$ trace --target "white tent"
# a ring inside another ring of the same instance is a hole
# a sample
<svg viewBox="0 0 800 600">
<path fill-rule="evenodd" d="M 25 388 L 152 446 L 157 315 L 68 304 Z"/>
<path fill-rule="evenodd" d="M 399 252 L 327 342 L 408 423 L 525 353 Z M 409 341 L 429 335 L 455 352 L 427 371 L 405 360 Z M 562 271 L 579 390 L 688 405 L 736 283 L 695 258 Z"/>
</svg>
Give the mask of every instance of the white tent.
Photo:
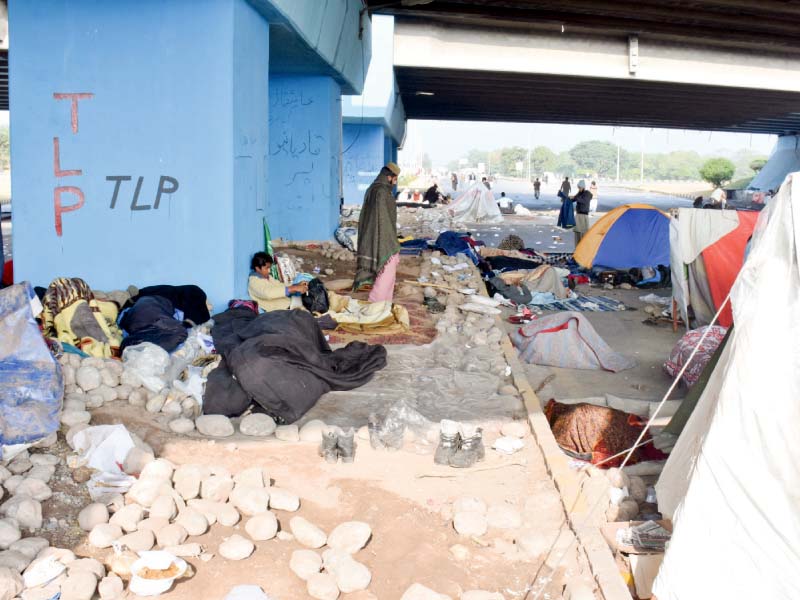
<svg viewBox="0 0 800 600">
<path fill-rule="evenodd" d="M 481 182 L 476 182 L 471 186 L 454 202 L 449 211 L 455 222 L 468 223 L 499 223 L 503 221 L 503 217 L 492 192 Z"/>
<path fill-rule="evenodd" d="M 674 531 L 653 589 L 659 600 L 693 600 L 703 598 L 793 600 L 800 598 L 800 445 L 797 441 L 800 420 L 800 173 L 789 174 L 779 193 L 761 215 L 748 258 L 731 292 L 736 327 L 706 388 L 670 456 L 656 487 L 661 513 L 673 519 Z"/>
</svg>

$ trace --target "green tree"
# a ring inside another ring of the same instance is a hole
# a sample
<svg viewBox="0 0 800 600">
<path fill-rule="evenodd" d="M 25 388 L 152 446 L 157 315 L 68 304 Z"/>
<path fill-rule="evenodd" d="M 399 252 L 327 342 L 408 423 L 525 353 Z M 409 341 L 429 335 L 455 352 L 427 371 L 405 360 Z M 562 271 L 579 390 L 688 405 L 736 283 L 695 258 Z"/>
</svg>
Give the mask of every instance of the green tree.
<svg viewBox="0 0 800 600">
<path fill-rule="evenodd" d="M 601 176 L 606 176 L 616 173 L 617 153 L 617 146 L 613 143 L 593 140 L 582 142 L 578 144 L 569 151 L 570 156 L 574 161 L 579 171 L 583 173 L 590 174 L 596 173 Z"/>
<path fill-rule="evenodd" d="M 487 163 L 489 154 L 487 151 L 475 149 L 471 149 L 467 154 L 468 166 L 473 168 L 477 167 L 478 163 Z"/>
<path fill-rule="evenodd" d="M 573 176 L 577 169 L 577 165 L 571 156 L 569 152 L 560 152 L 553 161 L 553 171 L 562 175 L 563 176 Z"/>
<path fill-rule="evenodd" d="M 765 165 L 768 159 L 764 158 L 756 158 L 750 162 L 749 167 L 752 170 L 757 174 Z"/>
<path fill-rule="evenodd" d="M 519 176 L 525 173 L 527 168 L 527 149 L 517 146 L 514 147 L 504 148 L 499 151 L 498 162 L 496 165 L 494 158 L 492 162 L 492 172 L 501 173 L 508 176 Z M 517 162 L 521 162 L 525 165 L 522 174 L 516 170 Z"/>
<path fill-rule="evenodd" d="M 538 146 L 531 151 L 530 160 L 531 158 L 531 171 L 532 175 L 536 174 L 540 174 L 546 171 L 553 171 L 556 159 L 556 154 L 546 146 Z"/>
<path fill-rule="evenodd" d="M 696 178 L 698 170 L 702 165 L 703 159 L 699 154 L 693 151 L 674 151 L 666 154 L 655 155 L 653 160 L 654 166 L 654 172 L 649 175 L 656 179 L 662 180 L 666 179 L 671 180 L 691 180 Z"/>
<path fill-rule="evenodd" d="M 724 158 L 713 158 L 706 161 L 699 170 L 700 177 L 705 181 L 717 187 L 721 187 L 732 179 L 736 168 L 734 164 L 731 160 Z"/>
</svg>

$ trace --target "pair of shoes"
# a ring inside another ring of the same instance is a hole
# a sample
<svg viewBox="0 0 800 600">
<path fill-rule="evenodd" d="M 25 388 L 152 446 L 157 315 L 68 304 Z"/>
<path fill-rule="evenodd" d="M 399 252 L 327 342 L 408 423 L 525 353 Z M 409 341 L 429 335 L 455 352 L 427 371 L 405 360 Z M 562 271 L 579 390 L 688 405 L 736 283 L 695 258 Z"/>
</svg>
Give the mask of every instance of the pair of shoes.
<svg viewBox="0 0 800 600">
<path fill-rule="evenodd" d="M 485 449 L 482 438 L 482 428 L 468 425 L 445 419 L 441 421 L 440 430 L 440 441 L 434 456 L 434 463 L 459 468 L 471 467 L 477 462 L 482 461 L 485 457 Z"/>
<path fill-rule="evenodd" d="M 426 297 L 423 302 L 426 307 L 430 313 L 440 313 L 445 312 L 446 306 L 440 302 L 437 298 L 428 298 Z"/>
<path fill-rule="evenodd" d="M 337 463 L 340 457 L 343 463 L 353 463 L 354 459 L 356 445 L 355 440 L 355 432 L 352 427 L 346 431 L 338 429 L 323 432 L 322 440 L 319 449 L 319 453 L 328 463 Z"/>
</svg>

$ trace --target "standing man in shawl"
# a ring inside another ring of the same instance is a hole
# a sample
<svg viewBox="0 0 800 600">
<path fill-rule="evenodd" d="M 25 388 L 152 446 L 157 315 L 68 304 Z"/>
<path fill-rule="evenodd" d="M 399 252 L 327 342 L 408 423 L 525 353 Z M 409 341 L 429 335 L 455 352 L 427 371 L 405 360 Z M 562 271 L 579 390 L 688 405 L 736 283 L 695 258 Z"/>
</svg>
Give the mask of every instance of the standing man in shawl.
<svg viewBox="0 0 800 600">
<path fill-rule="evenodd" d="M 354 291 L 370 289 L 369 302 L 392 301 L 400 248 L 397 238 L 397 207 L 392 191 L 398 180 L 400 169 L 395 163 L 391 162 L 382 168 L 378 176 L 366 191 L 359 221 L 358 234 L 356 272 L 354 280 Z"/>
</svg>

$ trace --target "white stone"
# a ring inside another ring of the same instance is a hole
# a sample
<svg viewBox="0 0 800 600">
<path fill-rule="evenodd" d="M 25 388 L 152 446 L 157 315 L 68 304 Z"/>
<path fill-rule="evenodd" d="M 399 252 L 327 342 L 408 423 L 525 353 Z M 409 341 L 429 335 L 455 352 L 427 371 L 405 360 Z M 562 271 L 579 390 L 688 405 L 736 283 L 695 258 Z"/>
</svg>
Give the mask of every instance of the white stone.
<svg viewBox="0 0 800 600">
<path fill-rule="evenodd" d="M 310 576 L 307 580 L 307 590 L 309 595 L 316 600 L 336 600 L 339 596 L 339 589 L 333 576 L 326 573 L 317 573 Z"/>
<path fill-rule="evenodd" d="M 438 593 L 418 583 L 413 583 L 404 593 L 399 600 L 452 600 L 450 596 Z"/>
<path fill-rule="evenodd" d="M 202 513 L 190 507 L 185 507 L 174 521 L 185 528 L 189 536 L 196 536 L 203 535 L 208 529 L 208 521 Z"/>
<path fill-rule="evenodd" d="M 290 442 L 296 442 L 300 440 L 299 436 L 299 432 L 298 428 L 296 424 L 292 424 L 288 425 L 278 426 L 275 431 L 275 436 L 278 440 Z"/>
<path fill-rule="evenodd" d="M 67 429 L 79 424 L 88 424 L 91 419 L 91 414 L 87 411 L 76 411 L 68 410 L 61 413 L 61 422 Z"/>
<path fill-rule="evenodd" d="M 166 398 L 165 394 L 161 393 L 155 395 L 151 398 L 146 401 L 145 407 L 147 411 L 152 413 L 156 413 L 160 412 L 164 405 Z"/>
<path fill-rule="evenodd" d="M 175 546 L 171 546 L 164 548 L 164 551 L 179 557 L 187 557 L 194 558 L 199 557 L 203 552 L 202 547 L 199 543 L 193 542 L 195 543 L 186 543 Z"/>
<path fill-rule="evenodd" d="M 234 478 L 234 482 L 237 486 L 264 487 L 269 486 L 269 476 L 265 477 L 265 473 L 263 467 L 252 467 L 239 472 Z"/>
<path fill-rule="evenodd" d="M 140 377 L 133 371 L 129 369 L 124 369 L 122 374 L 120 377 L 120 381 L 122 385 L 128 385 L 135 390 L 140 389 L 142 385 Z"/>
<path fill-rule="evenodd" d="M 627 473 L 616 467 L 612 467 L 606 472 L 606 476 L 613 487 L 623 488 L 624 487 L 629 487 L 630 483 L 630 479 Z"/>
<path fill-rule="evenodd" d="M 647 485 L 641 477 L 637 476 L 629 476 L 629 483 L 628 487 L 630 495 L 637 503 L 642 503 L 646 500 L 647 490 Z"/>
<path fill-rule="evenodd" d="M 219 545 L 219 554 L 223 557 L 229 560 L 242 560 L 248 558 L 253 552 L 255 548 L 254 544 L 245 537 L 235 534 Z"/>
<path fill-rule="evenodd" d="M 122 384 L 115 388 L 116 390 L 117 398 L 124 401 L 128 400 L 133 389 L 130 385 L 126 384 Z"/>
<path fill-rule="evenodd" d="M 314 549 L 324 546 L 327 540 L 327 537 L 323 530 L 311 523 L 303 517 L 295 516 L 289 521 L 290 528 L 295 538 L 301 545 Z"/>
<path fill-rule="evenodd" d="M 93 574 L 97 580 L 102 579 L 106 573 L 105 568 L 99 560 L 92 558 L 81 558 L 70 562 L 68 566 L 68 574 L 70 575 L 76 572 L 81 571 L 89 572 Z"/>
<path fill-rule="evenodd" d="M 245 530 L 253 541 L 264 541 L 274 538 L 278 530 L 278 521 L 274 514 L 270 512 L 264 512 L 249 518 L 245 526 Z"/>
<path fill-rule="evenodd" d="M 231 527 L 237 524 L 241 517 L 239 511 L 230 503 L 221 503 L 216 517 L 219 524 L 225 526 Z"/>
<path fill-rule="evenodd" d="M 513 422 L 504 423 L 501 427 L 501 433 L 505 436 L 519 438 L 524 438 L 529 429 L 528 425 L 521 421 L 511 421 Z"/>
<path fill-rule="evenodd" d="M 201 490 L 200 494 L 203 499 L 219 502 L 226 502 L 231 495 L 234 485 L 233 479 L 229 476 L 220 476 L 214 475 L 209 477 L 204 478 L 201 483 Z"/>
<path fill-rule="evenodd" d="M 39 537 L 28 537 L 17 541 L 10 545 L 9 549 L 22 554 L 33 560 L 42 550 L 49 547 L 49 542 L 47 539 Z"/>
<path fill-rule="evenodd" d="M 166 459 L 159 458 L 147 463 L 144 467 L 141 472 L 140 478 L 149 479 L 147 478 L 169 480 L 172 478 L 175 469 L 175 465 Z"/>
<path fill-rule="evenodd" d="M 114 388 L 119 385 L 120 381 L 119 375 L 116 372 L 109 368 L 104 368 L 99 371 L 100 376 L 102 384 L 110 388 Z"/>
<path fill-rule="evenodd" d="M 0 465 L 0 484 L 3 484 L 6 480 L 12 476 L 12 473 L 4 466 Z"/>
<path fill-rule="evenodd" d="M 75 560 L 76 560 L 76 556 L 71 550 L 62 548 L 48 547 L 39 552 L 36 558 L 37 561 L 43 559 L 53 556 L 59 562 L 66 565 Z"/>
<path fill-rule="evenodd" d="M 123 596 L 124 588 L 124 582 L 120 577 L 112 573 L 101 580 L 98 586 L 98 590 L 101 600 L 117 600 Z"/>
<path fill-rule="evenodd" d="M 276 422 L 268 415 L 260 413 L 246 415 L 241 421 L 239 425 L 239 429 L 241 433 L 248 436 L 263 437 L 271 436 L 276 431 Z"/>
<path fill-rule="evenodd" d="M 0 566 L 0 600 L 11 600 L 17 596 L 24 588 L 23 580 L 19 573 L 14 570 Z"/>
<path fill-rule="evenodd" d="M 107 523 L 105 524 L 98 524 L 92 529 L 89 535 L 89 543 L 98 548 L 106 548 L 111 547 L 112 543 L 118 539 L 123 535 L 122 529 L 116 525 Z"/>
<path fill-rule="evenodd" d="M 33 443 L 32 448 L 50 448 L 55 445 L 58 441 L 58 435 L 55 431 L 50 434 L 40 439 Z"/>
<path fill-rule="evenodd" d="M 468 547 L 461 544 L 456 544 L 449 548 L 450 552 L 456 560 L 462 561 L 466 561 L 471 557 L 471 553 Z"/>
<path fill-rule="evenodd" d="M 97 580 L 91 572 L 85 571 L 79 571 L 75 573 L 67 576 L 61 586 L 61 600 L 91 600 L 95 592 L 97 585 Z"/>
<path fill-rule="evenodd" d="M 162 495 L 155 499 L 155 500 L 150 507 L 149 512 L 149 517 L 160 517 L 172 520 L 178 512 L 173 497 Z"/>
<path fill-rule="evenodd" d="M 86 403 L 84 400 L 74 399 L 75 398 L 65 400 L 62 406 L 62 411 L 86 411 Z"/>
<path fill-rule="evenodd" d="M 118 397 L 116 389 L 104 384 L 102 385 L 90 395 L 90 399 L 91 398 L 97 395 L 101 396 L 102 400 L 101 405 L 105 403 L 116 401 Z"/>
<path fill-rule="evenodd" d="M 152 531 L 154 534 L 162 529 L 168 525 L 169 525 L 169 520 L 162 518 L 149 518 L 149 517 L 138 522 L 137 527 L 137 531 Z"/>
<path fill-rule="evenodd" d="M 479 498 L 471 496 L 462 496 L 453 503 L 453 512 L 455 513 L 468 511 L 472 512 L 476 512 L 484 514 L 487 512 L 487 507 L 484 501 Z"/>
<path fill-rule="evenodd" d="M 195 426 L 200 433 L 207 436 L 218 438 L 231 436 L 234 432 L 234 428 L 229 418 L 222 415 L 200 415 L 195 422 Z"/>
<path fill-rule="evenodd" d="M 353 554 L 359 551 L 366 545 L 372 534 L 371 527 L 367 523 L 356 521 L 349 521 L 341 524 L 334 528 L 328 536 L 327 545 L 331 548 L 342 551 L 349 554 Z"/>
<path fill-rule="evenodd" d="M 39 479 L 28 477 L 19 484 L 15 491 L 15 495 L 23 495 L 31 497 L 35 500 L 42 501 L 49 499 L 52 495 L 52 491 L 48 485 Z"/>
<path fill-rule="evenodd" d="M 62 366 L 62 370 L 64 381 L 65 386 L 76 385 L 76 370 L 72 366 L 67 364 Z"/>
<path fill-rule="evenodd" d="M 32 479 L 37 479 L 45 483 L 49 482 L 55 472 L 55 465 L 35 465 L 31 470 L 26 473 L 27 478 Z"/>
<path fill-rule="evenodd" d="M 188 464 L 190 465 L 182 465 L 177 468 L 173 476 L 173 481 L 175 489 L 185 501 L 199 497 L 202 479 L 206 477 L 210 474 L 210 470 L 205 466 Z"/>
<path fill-rule="evenodd" d="M 183 409 L 181 403 L 176 401 L 166 402 L 160 411 L 165 415 L 172 418 L 176 418 L 183 415 Z"/>
<path fill-rule="evenodd" d="M 175 419 L 169 422 L 169 427 L 172 432 L 179 434 L 187 434 L 192 432 L 195 428 L 194 421 L 190 419 L 180 417 L 182 418 Z"/>
<path fill-rule="evenodd" d="M 292 571 L 302 580 L 306 580 L 311 576 L 320 572 L 322 565 L 322 559 L 319 554 L 311 550 L 295 550 L 291 556 L 289 566 Z"/>
<path fill-rule="evenodd" d="M 141 505 L 149 508 L 158 497 L 164 494 L 169 494 L 171 489 L 170 482 L 159 479 L 145 479 L 141 478 L 133 483 L 127 494 L 128 501 L 132 501 Z"/>
<path fill-rule="evenodd" d="M 40 502 L 23 495 L 17 495 L 5 503 L 2 508 L 5 512 L 6 516 L 15 520 L 21 529 L 35 530 L 40 529 L 42 525 L 42 508 Z"/>
<path fill-rule="evenodd" d="M 156 532 L 156 539 L 159 546 L 163 547 L 183 544 L 188 536 L 186 529 L 181 525 L 174 523 L 162 528 Z"/>
<path fill-rule="evenodd" d="M 251 516 L 268 511 L 269 501 L 269 493 L 267 489 L 247 486 L 236 486 L 230 495 L 230 503 L 243 514 L 247 516 Z"/>
<path fill-rule="evenodd" d="M 119 526 L 124 531 L 129 533 L 137 530 L 138 526 L 144 515 L 144 509 L 140 504 L 132 503 L 124 506 L 113 515 L 108 522 Z"/>
<path fill-rule="evenodd" d="M 69 428 L 65 435 L 66 443 L 75 451 L 74 439 L 75 435 L 80 432 L 88 428 L 88 423 L 81 423 Z"/>
<path fill-rule="evenodd" d="M 486 516 L 489 527 L 500 529 L 515 529 L 522 526 L 522 517 L 519 511 L 513 507 L 506 504 L 497 504 L 489 507 Z"/>
<path fill-rule="evenodd" d="M 503 594 L 498 593 L 479 590 L 471 590 L 461 594 L 460 600 L 504 600 Z"/>
<path fill-rule="evenodd" d="M 453 523 L 454 528 L 460 535 L 467 536 L 481 536 L 486 533 L 488 526 L 486 516 L 479 512 L 469 511 L 455 512 Z"/>
<path fill-rule="evenodd" d="M 304 424 L 299 431 L 299 440 L 305 442 L 309 442 L 320 443 L 322 438 L 323 431 L 327 429 L 327 425 L 323 421 L 314 419 L 316 420 L 311 420 Z"/>
<path fill-rule="evenodd" d="M 144 407 L 147 401 L 147 396 L 146 392 L 143 388 L 137 387 L 132 389 L 128 396 L 128 401 L 130 405 L 140 407 Z"/>
<path fill-rule="evenodd" d="M 123 463 L 123 470 L 130 475 L 139 475 L 148 463 L 149 464 L 155 460 L 154 454 L 138 447 L 133 447 L 128 453 Z"/>
<path fill-rule="evenodd" d="M 121 537 L 116 541 L 120 544 L 135 552 L 147 551 L 152 549 L 155 543 L 155 537 L 153 532 L 149 530 L 142 530 L 126 534 Z"/>
<path fill-rule="evenodd" d="M 98 388 L 102 382 L 100 372 L 96 368 L 88 366 L 82 366 L 75 372 L 75 379 L 78 386 L 83 390 L 87 392 Z"/>
<path fill-rule="evenodd" d="M 78 522 L 80 527 L 85 531 L 90 531 L 97 525 L 109 522 L 109 514 L 107 506 L 101 503 L 91 503 L 81 510 L 78 515 Z"/>
<path fill-rule="evenodd" d="M 371 574 L 368 568 L 364 565 L 356 561 L 347 553 L 333 549 L 329 549 L 323 555 L 323 561 L 325 570 L 335 577 L 337 586 L 342 593 L 350 593 L 366 589 L 371 581 Z"/>
<path fill-rule="evenodd" d="M 6 550 L 0 551 L 0 568 L 5 567 L 13 569 L 18 572 L 25 570 L 31 561 L 31 558 L 19 552 L 8 549 L 10 550 Z"/>
<path fill-rule="evenodd" d="M 269 495 L 269 504 L 270 508 L 289 512 L 294 512 L 298 510 L 300 506 L 300 500 L 298 496 L 284 489 L 276 487 L 272 487 L 268 489 Z"/>
</svg>

